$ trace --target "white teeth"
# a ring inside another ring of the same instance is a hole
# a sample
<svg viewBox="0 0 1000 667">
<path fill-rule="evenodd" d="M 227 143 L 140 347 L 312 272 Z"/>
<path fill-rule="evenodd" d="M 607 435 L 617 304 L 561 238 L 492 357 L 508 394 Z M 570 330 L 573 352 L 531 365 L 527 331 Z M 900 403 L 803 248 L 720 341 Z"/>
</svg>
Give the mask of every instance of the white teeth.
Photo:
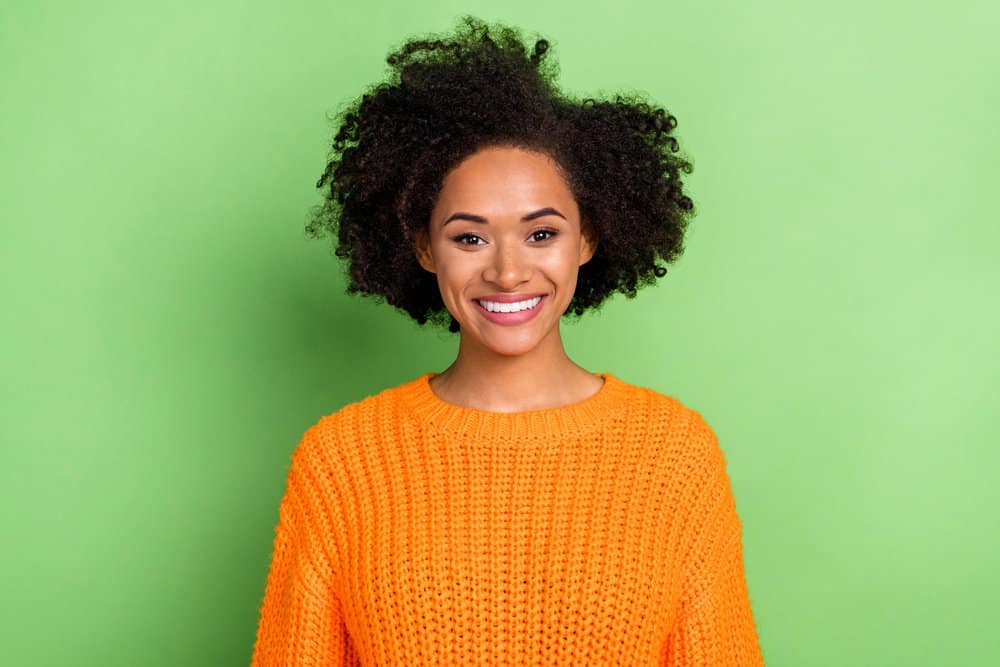
<svg viewBox="0 0 1000 667">
<path fill-rule="evenodd" d="M 518 312 L 524 310 L 533 308 L 541 301 L 541 297 L 537 297 L 524 301 L 509 303 L 495 302 L 484 300 L 477 300 L 486 310 L 492 312 Z"/>
</svg>

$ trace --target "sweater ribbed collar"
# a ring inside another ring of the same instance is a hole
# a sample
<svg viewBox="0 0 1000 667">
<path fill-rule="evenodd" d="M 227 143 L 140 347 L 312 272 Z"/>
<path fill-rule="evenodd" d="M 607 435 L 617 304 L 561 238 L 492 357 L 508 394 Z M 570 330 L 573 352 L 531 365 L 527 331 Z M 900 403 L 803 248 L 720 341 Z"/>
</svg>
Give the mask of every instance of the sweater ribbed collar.
<svg viewBox="0 0 1000 667">
<path fill-rule="evenodd" d="M 617 413 L 627 405 L 631 386 L 609 373 L 596 373 L 605 381 L 596 393 L 579 402 L 553 408 L 507 413 L 489 411 L 445 402 L 434 393 L 428 381 L 437 373 L 427 373 L 414 380 L 398 387 L 398 395 L 405 410 L 420 424 L 444 433 L 478 439 L 521 440 L 536 440 L 578 434 L 592 430 L 608 417 Z"/>
</svg>

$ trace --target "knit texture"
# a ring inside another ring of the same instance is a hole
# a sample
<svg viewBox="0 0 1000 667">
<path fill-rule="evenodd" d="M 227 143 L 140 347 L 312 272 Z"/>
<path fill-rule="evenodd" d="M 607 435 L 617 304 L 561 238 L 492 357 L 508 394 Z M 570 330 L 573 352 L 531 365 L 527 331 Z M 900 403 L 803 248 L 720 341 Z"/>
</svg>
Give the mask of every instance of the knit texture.
<svg viewBox="0 0 1000 667">
<path fill-rule="evenodd" d="M 252 659 L 252 666 L 438 666 L 442 665 L 635 666 L 763 666 L 745 579 L 741 528 L 723 455 L 715 435 L 701 415 L 678 400 L 604 374 L 600 391 L 579 403 L 551 409 L 501 414 L 445 403 L 432 392 L 428 375 L 347 406 L 310 427 L 292 454 L 278 520 Z"/>
</svg>

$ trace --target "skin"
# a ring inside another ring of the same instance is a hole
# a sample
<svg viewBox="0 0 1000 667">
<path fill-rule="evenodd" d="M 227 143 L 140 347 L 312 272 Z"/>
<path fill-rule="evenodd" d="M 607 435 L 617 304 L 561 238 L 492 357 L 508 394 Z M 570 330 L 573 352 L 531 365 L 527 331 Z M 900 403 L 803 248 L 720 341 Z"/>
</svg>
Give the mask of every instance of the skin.
<svg viewBox="0 0 1000 667">
<path fill-rule="evenodd" d="M 444 304 L 461 326 L 459 352 L 451 366 L 430 380 L 436 396 L 449 403 L 496 412 L 513 412 L 552 408 L 582 401 L 600 390 L 603 380 L 572 361 L 566 354 L 560 332 L 560 320 L 574 293 L 579 267 L 591 259 L 597 246 L 583 231 L 578 206 L 556 163 L 544 153 L 509 147 L 486 147 L 463 161 L 446 176 L 426 229 L 418 235 L 415 251 L 422 268 L 435 274 Z M 485 317 L 476 299 L 499 294 L 543 295 L 537 314 L 529 321 L 514 325 L 494 323 Z"/>
</svg>

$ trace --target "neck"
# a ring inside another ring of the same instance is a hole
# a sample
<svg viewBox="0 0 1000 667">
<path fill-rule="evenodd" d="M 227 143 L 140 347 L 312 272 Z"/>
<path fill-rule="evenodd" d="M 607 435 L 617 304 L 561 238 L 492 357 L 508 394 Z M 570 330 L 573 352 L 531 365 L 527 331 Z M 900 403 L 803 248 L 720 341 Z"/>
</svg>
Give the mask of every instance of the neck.
<svg viewBox="0 0 1000 667">
<path fill-rule="evenodd" d="M 461 337 L 457 358 L 448 368 L 431 380 L 431 385 L 436 394 L 445 401 L 459 405 L 497 412 L 514 412 L 550 408 L 577 402 L 592 394 L 600 388 L 602 380 L 574 363 L 566 354 L 558 327 L 535 348 L 526 354 L 513 356 L 499 354 Z"/>
</svg>

